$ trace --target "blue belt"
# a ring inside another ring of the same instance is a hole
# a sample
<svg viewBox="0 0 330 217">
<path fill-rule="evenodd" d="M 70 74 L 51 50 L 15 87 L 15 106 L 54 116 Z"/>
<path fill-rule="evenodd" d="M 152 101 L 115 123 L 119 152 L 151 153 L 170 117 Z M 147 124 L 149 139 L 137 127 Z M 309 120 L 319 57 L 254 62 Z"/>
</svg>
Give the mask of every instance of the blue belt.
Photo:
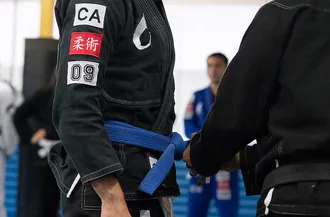
<svg viewBox="0 0 330 217">
<path fill-rule="evenodd" d="M 188 142 L 183 140 L 179 133 L 172 133 L 169 137 L 165 136 L 149 131 L 127 124 L 121 122 L 113 121 L 105 121 L 105 127 L 112 142 L 117 142 L 135 146 L 161 152 L 163 152 L 160 158 L 157 162 L 151 169 L 145 177 L 139 187 L 139 190 L 148 194 L 152 195 L 165 179 L 173 165 L 174 160 L 182 160 L 182 155 L 186 147 Z"/>
</svg>

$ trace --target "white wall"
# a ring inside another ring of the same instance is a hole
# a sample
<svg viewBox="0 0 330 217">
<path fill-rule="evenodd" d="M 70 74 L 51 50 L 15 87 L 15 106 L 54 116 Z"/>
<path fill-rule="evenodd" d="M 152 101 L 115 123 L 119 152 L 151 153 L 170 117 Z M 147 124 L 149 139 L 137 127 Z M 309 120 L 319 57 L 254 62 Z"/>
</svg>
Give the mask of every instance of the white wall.
<svg viewBox="0 0 330 217">
<path fill-rule="evenodd" d="M 10 79 L 12 73 L 12 83 L 16 88 L 21 89 L 22 85 L 22 69 L 24 61 L 24 42 L 25 38 L 35 38 L 39 36 L 39 28 L 40 10 L 40 6 L 39 1 L 25 1 L 15 4 L 11 1 L 6 1 L 0 0 L 0 27 L 1 31 L 0 38 L 0 76 L 7 79 Z"/>
<path fill-rule="evenodd" d="M 175 125 L 175 130 L 181 132 L 183 128 L 182 120 L 185 107 L 193 91 L 208 85 L 205 68 L 205 59 L 210 53 L 219 51 L 225 53 L 231 60 L 238 48 L 243 34 L 259 8 L 266 0 L 168 0 L 164 0 L 168 16 L 172 29 L 175 40 L 176 52 L 176 65 L 175 69 L 176 87 L 176 103 L 177 121 Z M 39 36 L 40 9 L 40 4 L 38 0 L 19 0 L 16 6 L 10 0 L 0 0 L 0 29 L 3 31 L 0 35 L 0 77 L 10 78 L 12 71 L 12 82 L 17 88 L 21 89 L 22 85 L 22 68 L 24 60 L 24 38 L 35 38 Z M 55 21 L 54 23 L 53 34 L 54 38 L 58 38 L 58 31 Z M 16 9 L 17 16 L 13 15 Z M 15 22 L 17 26 L 15 31 L 15 27 Z"/>
<path fill-rule="evenodd" d="M 183 136 L 183 120 L 185 108 L 192 93 L 196 90 L 208 86 L 208 80 L 206 70 L 206 59 L 208 55 L 214 52 L 222 52 L 231 60 L 237 52 L 242 36 L 258 10 L 262 4 L 261 2 L 255 3 L 247 4 L 194 4 L 192 5 L 175 3 L 166 5 L 167 12 L 174 36 L 177 56 L 175 69 L 176 87 L 176 107 L 177 119 L 174 128 L 175 131 L 180 132 Z"/>
</svg>

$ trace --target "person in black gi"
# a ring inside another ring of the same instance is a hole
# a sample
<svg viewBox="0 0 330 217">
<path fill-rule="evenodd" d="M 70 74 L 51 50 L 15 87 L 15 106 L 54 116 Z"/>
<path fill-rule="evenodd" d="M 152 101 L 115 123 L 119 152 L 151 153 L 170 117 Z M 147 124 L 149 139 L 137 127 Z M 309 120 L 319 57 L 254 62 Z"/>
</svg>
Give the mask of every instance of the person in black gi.
<svg viewBox="0 0 330 217">
<path fill-rule="evenodd" d="M 161 217 L 172 216 L 171 202 L 169 198 L 180 195 L 174 165 L 159 187 L 151 194 L 140 191 L 139 186 L 146 175 L 163 153 L 111 140 L 105 125 L 111 121 L 115 121 L 164 136 L 170 136 L 175 118 L 174 107 L 174 86 L 173 71 L 175 56 L 173 39 L 162 1 L 158 0 L 57 0 L 55 12 L 60 34 L 56 85 L 53 110 L 53 121 L 61 142 L 53 147 L 49 156 L 49 162 L 61 191 L 62 210 L 64 217 L 98 216 L 105 217 Z"/>
<path fill-rule="evenodd" d="M 190 145 L 184 154 L 184 158 L 193 175 L 200 174 L 200 178 L 214 175 L 221 169 L 231 170 L 241 168 L 246 189 L 248 195 L 261 195 L 257 208 L 257 216 L 330 216 L 330 141 L 330 30 L 329 26 L 330 18 L 330 0 L 276 0 L 268 3 L 261 8 L 245 33 L 238 52 L 225 72 L 218 90 L 215 102 L 201 130 L 192 137 Z M 257 138 L 257 145 L 249 146 L 245 145 Z M 240 160 L 240 166 L 236 163 Z M 229 161 L 233 164 L 228 166 Z"/>
</svg>

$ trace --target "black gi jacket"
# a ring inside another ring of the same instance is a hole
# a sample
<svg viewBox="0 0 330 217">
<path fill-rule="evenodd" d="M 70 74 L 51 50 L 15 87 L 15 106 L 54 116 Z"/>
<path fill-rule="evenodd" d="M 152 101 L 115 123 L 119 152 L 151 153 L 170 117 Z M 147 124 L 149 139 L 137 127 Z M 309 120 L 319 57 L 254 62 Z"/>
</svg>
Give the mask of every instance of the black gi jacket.
<svg viewBox="0 0 330 217">
<path fill-rule="evenodd" d="M 290 163 L 329 162 L 330 150 L 330 48 L 330 0 L 276 0 L 267 4 L 260 9 L 243 37 L 239 50 L 225 72 L 217 93 L 216 99 L 200 133 L 193 138 L 191 144 L 191 160 L 193 166 L 199 174 L 210 176 L 217 173 L 221 164 L 232 159 L 235 154 L 245 148 L 241 153 L 241 167 L 248 195 L 259 194 L 265 178 L 269 172 L 275 168 L 275 159 L 279 160 L 279 167 Z M 329 182 L 318 183 L 316 176 L 314 183 L 294 183 L 276 188 L 269 208 L 277 213 L 316 214 L 330 216 L 330 197 L 328 193 L 330 187 Z M 263 215 L 264 201 L 264 194 L 259 204 L 259 214 Z M 257 146 L 244 148 L 249 143 L 255 138 L 258 142 Z"/>
<path fill-rule="evenodd" d="M 175 56 L 173 38 L 163 5 L 161 1 L 143 0 L 57 0 L 55 11 L 60 34 L 59 51 L 57 70 L 57 84 L 55 94 L 53 113 L 54 124 L 63 144 L 55 146 L 50 155 L 50 164 L 56 176 L 59 186 L 63 193 L 67 194 L 77 172 L 81 175 L 81 183 L 86 184 L 90 181 L 109 174 L 117 175 L 127 200 L 148 197 L 137 189 L 150 168 L 149 156 L 158 158 L 160 154 L 139 148 L 121 144 L 114 144 L 109 140 L 107 132 L 104 127 L 104 120 L 116 120 L 165 135 L 170 135 L 175 118 L 174 109 L 174 86 L 173 71 Z M 180 193 L 176 181 L 175 166 L 164 182 L 152 197 L 169 196 L 175 196 Z"/>
</svg>

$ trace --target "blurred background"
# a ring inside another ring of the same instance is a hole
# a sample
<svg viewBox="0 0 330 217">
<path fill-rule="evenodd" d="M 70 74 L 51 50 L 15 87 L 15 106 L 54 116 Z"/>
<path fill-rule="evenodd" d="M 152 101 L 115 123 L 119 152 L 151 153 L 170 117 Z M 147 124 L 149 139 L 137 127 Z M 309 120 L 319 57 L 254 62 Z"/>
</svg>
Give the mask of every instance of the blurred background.
<svg viewBox="0 0 330 217">
<path fill-rule="evenodd" d="M 177 118 L 174 130 L 184 135 L 184 118 L 187 105 L 191 97 L 192 93 L 209 85 L 209 80 L 206 69 L 206 59 L 211 53 L 220 52 L 226 55 L 230 61 L 237 51 L 243 35 L 259 8 L 266 3 L 266 0 L 163 0 L 174 37 L 176 49 L 176 63 L 175 67 L 176 89 L 176 108 Z M 56 45 L 59 34 L 52 10 L 53 0 L 0 0 L 0 77 L 10 82 L 16 90 L 26 98 L 30 96 L 51 77 L 52 71 L 46 73 L 47 65 L 54 65 L 56 60 Z M 7 159 L 5 178 L 5 206 L 9 217 L 29 217 L 24 215 L 26 205 L 38 210 L 38 206 L 29 205 L 31 192 L 26 191 L 30 185 L 29 179 L 33 179 L 34 173 L 29 165 L 35 163 L 36 150 L 31 151 L 20 145 L 15 150 Z M 182 195 L 174 200 L 174 210 L 177 217 L 187 217 L 188 201 L 187 195 L 189 188 L 189 182 L 186 177 L 187 171 L 182 163 L 177 163 L 177 169 L 178 181 L 181 188 Z M 239 217 L 254 217 L 257 197 L 246 197 L 243 183 L 239 175 Z M 208 217 L 221 216 L 211 200 Z M 36 43 L 33 39 L 44 38 L 44 42 Z M 48 59 L 43 59 L 46 55 Z"/>
</svg>

